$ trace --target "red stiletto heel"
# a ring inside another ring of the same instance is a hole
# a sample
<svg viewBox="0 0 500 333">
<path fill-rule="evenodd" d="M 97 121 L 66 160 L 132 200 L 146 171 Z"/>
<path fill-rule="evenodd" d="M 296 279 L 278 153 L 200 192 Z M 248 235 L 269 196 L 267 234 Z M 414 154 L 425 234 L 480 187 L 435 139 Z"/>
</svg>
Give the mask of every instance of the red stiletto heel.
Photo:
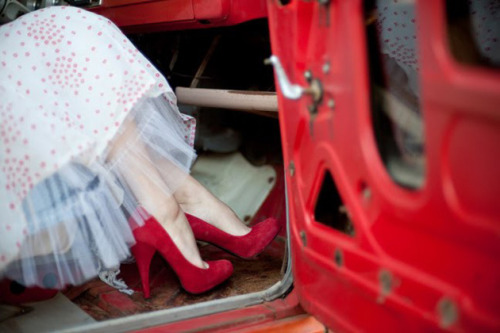
<svg viewBox="0 0 500 333">
<path fill-rule="evenodd" d="M 158 251 L 169 264 L 177 275 L 183 288 L 187 291 L 193 294 L 198 294 L 210 290 L 230 277 L 233 271 L 232 264 L 227 260 L 207 261 L 209 268 L 200 268 L 190 263 L 179 250 L 168 234 L 154 217 L 149 217 L 142 226 L 133 230 L 133 234 L 137 243 L 132 250 L 137 262 L 141 276 L 144 294 L 145 299 L 150 296 L 149 279 L 149 266 L 155 251 Z"/>
<path fill-rule="evenodd" d="M 227 233 L 196 217 L 186 213 L 185 214 L 190 224 L 196 239 L 210 243 L 223 249 L 233 254 L 242 258 L 251 258 L 263 251 L 272 241 L 277 235 L 281 227 L 276 219 L 269 218 L 255 225 L 248 234 L 241 236 L 235 236 Z"/>
<path fill-rule="evenodd" d="M 144 298 L 149 298 L 150 296 L 149 277 L 150 265 L 153 257 L 156 251 L 154 247 L 150 246 L 145 243 L 141 243 L 137 242 L 131 249 L 132 254 L 136 260 L 142 284 L 142 288 L 144 296 Z"/>
</svg>

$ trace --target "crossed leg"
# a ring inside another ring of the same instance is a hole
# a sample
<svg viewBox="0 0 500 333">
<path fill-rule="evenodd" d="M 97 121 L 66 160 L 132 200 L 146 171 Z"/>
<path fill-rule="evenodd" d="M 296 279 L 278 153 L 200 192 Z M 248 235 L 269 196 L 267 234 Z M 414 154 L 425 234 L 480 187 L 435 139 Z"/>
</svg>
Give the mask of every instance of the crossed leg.
<svg viewBox="0 0 500 333">
<path fill-rule="evenodd" d="M 182 173 L 174 164 L 166 159 L 152 162 L 146 147 L 139 140 L 135 142 L 134 148 L 127 154 L 119 154 L 126 146 L 128 141 L 136 137 L 138 133 L 134 122 L 130 121 L 124 125 L 125 129 L 114 141 L 106 159 L 111 162 L 117 158 L 123 159 L 117 165 L 120 173 L 140 204 L 163 226 L 181 252 L 192 263 L 199 267 L 206 267 L 206 263 L 201 259 L 193 234 L 184 212 L 195 216 L 232 235 L 239 236 L 247 234 L 251 229 L 244 224 L 230 208 L 211 193 L 190 175 Z M 168 191 L 170 182 L 179 177 L 185 178 L 180 183 L 173 194 Z M 161 175 L 157 168 L 162 168 Z"/>
<path fill-rule="evenodd" d="M 124 159 L 117 163 L 118 172 L 122 177 L 126 184 L 133 192 L 139 204 L 150 214 L 156 218 L 172 239 L 176 246 L 189 262 L 201 268 L 209 267 L 201 258 L 191 229 L 185 216 L 174 196 L 166 190 L 168 187 L 148 156 L 147 150 L 140 141 L 133 143 L 136 145 L 130 153 L 120 154 L 129 140 L 135 138 L 137 134 L 137 130 L 134 122 L 131 121 L 124 125 L 125 129 L 118 138 L 114 141 L 107 157 L 108 161 L 112 162 L 117 158 Z"/>
</svg>

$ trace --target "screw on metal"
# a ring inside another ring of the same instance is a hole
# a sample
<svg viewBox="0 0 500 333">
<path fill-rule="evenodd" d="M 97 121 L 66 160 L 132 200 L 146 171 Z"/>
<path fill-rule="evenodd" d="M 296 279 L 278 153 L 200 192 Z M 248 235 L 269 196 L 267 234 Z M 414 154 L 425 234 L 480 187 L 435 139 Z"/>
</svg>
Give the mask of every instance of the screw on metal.
<svg viewBox="0 0 500 333">
<path fill-rule="evenodd" d="M 304 247 L 308 246 L 307 245 L 307 238 L 306 234 L 304 230 L 301 230 L 300 232 L 300 236 Z"/>
<path fill-rule="evenodd" d="M 442 328 L 447 328 L 457 322 L 459 316 L 457 307 L 455 303 L 450 299 L 444 296 L 437 304 L 437 311 L 439 316 L 440 324 Z"/>
<path fill-rule="evenodd" d="M 295 172 L 295 166 L 293 161 L 294 160 L 290 161 L 289 166 L 288 170 L 289 169 L 290 176 L 294 176 Z"/>
<path fill-rule="evenodd" d="M 342 267 L 344 265 L 344 261 L 343 254 L 341 249 L 337 248 L 334 253 L 334 258 L 335 262 L 338 267 Z"/>
<path fill-rule="evenodd" d="M 379 280 L 380 292 L 379 298 L 379 302 L 382 303 L 384 302 L 386 296 L 390 294 L 393 288 L 393 279 L 392 273 L 384 269 L 381 269 L 378 276 Z"/>
<path fill-rule="evenodd" d="M 335 107 L 335 100 L 332 98 L 330 98 L 327 103 L 327 104 L 330 109 L 334 109 Z"/>
<path fill-rule="evenodd" d="M 328 74 L 330 70 L 330 61 L 329 63 L 328 61 L 324 63 L 322 67 L 322 70 L 324 74 Z"/>
<path fill-rule="evenodd" d="M 309 82 L 312 80 L 312 72 L 309 70 L 308 70 L 304 72 L 304 77 L 308 83 Z"/>
<path fill-rule="evenodd" d="M 372 197 L 372 193 L 371 188 L 364 183 L 364 185 L 362 191 L 362 196 L 365 201 L 369 201 L 371 198 Z"/>
</svg>

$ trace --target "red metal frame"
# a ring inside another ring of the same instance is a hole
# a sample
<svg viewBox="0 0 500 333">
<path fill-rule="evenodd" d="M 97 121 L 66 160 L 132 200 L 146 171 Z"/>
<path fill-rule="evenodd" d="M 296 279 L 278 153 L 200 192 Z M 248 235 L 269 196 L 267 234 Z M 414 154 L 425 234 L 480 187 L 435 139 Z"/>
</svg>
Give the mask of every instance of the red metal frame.
<svg viewBox="0 0 500 333">
<path fill-rule="evenodd" d="M 188 331 L 211 332 L 233 332 L 237 330 L 247 329 L 259 325 L 272 322 L 280 319 L 303 314 L 304 312 L 300 306 L 296 294 L 292 291 L 286 298 L 264 303 L 246 308 L 229 311 L 164 325 L 142 330 L 143 333 L 170 332 L 184 332 Z"/>
<path fill-rule="evenodd" d="M 500 102 L 500 71 L 468 67 L 459 64 L 451 57 L 447 44 L 444 1 L 424 0 L 416 3 L 420 27 L 418 37 L 421 65 L 422 106 L 425 124 L 427 171 L 424 187 L 414 192 L 403 188 L 391 181 L 378 152 L 372 127 L 366 43 L 362 0 L 330 1 L 328 6 L 315 1 L 292 1 L 284 7 L 279 0 L 268 0 L 270 25 L 273 53 L 279 57 L 292 81 L 307 87 L 303 71 L 309 70 L 322 81 L 326 93 L 317 115 L 313 118 L 307 110 L 312 98 L 306 96 L 297 101 L 287 100 L 279 93 L 280 116 L 285 163 L 294 169 L 287 173 L 293 267 L 296 289 L 302 306 L 333 329 L 341 331 L 415 331 L 445 329 L 453 331 L 500 331 L 500 258 L 500 206 L 498 202 L 500 195 L 500 115 L 496 109 Z M 352 238 L 314 221 L 314 208 L 324 173 L 327 169 L 332 174 L 341 196 L 353 219 L 357 234 Z M 331 70 L 325 74 L 321 68 L 327 61 Z M 329 98 L 335 101 L 334 110 L 326 104 Z M 371 196 L 362 196 L 362 190 L 369 188 Z"/>
<path fill-rule="evenodd" d="M 233 25 L 247 21 L 267 16 L 267 8 L 265 0 L 155 0 L 151 1 L 143 0 L 103 0 L 101 6 L 93 8 L 92 11 L 107 17 L 127 32 L 149 32 L 167 30 L 176 30 L 208 28 Z"/>
</svg>

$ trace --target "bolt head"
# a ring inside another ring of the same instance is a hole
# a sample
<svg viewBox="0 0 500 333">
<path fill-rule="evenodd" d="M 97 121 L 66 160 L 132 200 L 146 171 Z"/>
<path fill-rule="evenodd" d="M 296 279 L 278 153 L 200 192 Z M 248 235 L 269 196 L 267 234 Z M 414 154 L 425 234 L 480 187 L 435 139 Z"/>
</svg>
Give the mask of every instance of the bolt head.
<svg viewBox="0 0 500 333">
<path fill-rule="evenodd" d="M 290 161 L 289 166 L 289 170 L 290 176 L 292 176 L 293 177 L 295 173 L 295 166 L 293 161 Z"/>
<path fill-rule="evenodd" d="M 304 77 L 307 81 L 311 81 L 312 79 L 312 72 L 309 70 L 308 70 L 304 73 Z"/>
<path fill-rule="evenodd" d="M 456 303 L 452 300 L 446 297 L 444 297 L 438 302 L 437 307 L 438 314 L 440 319 L 440 323 L 441 327 L 446 328 L 454 324 L 458 321 L 459 315 L 459 311 Z"/>
<path fill-rule="evenodd" d="M 329 62 L 325 62 L 325 63 L 322 68 L 322 70 L 324 74 L 328 74 L 330 70 L 330 64 Z"/>
<path fill-rule="evenodd" d="M 371 199 L 372 193 L 370 188 L 368 187 L 367 187 L 363 189 L 362 194 L 363 198 L 368 201 L 369 200 Z"/>
<path fill-rule="evenodd" d="M 328 107 L 331 109 L 334 109 L 335 107 L 335 100 L 333 99 L 329 99 L 327 105 L 328 103 Z"/>
</svg>

